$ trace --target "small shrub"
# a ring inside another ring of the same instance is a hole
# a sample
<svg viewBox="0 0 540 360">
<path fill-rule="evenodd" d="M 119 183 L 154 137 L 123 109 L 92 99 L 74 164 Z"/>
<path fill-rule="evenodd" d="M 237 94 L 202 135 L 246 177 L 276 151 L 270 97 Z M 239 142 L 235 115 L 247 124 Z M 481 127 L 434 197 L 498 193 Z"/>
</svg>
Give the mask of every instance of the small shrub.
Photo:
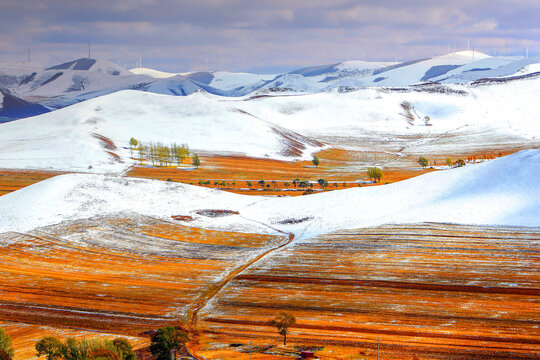
<svg viewBox="0 0 540 360">
<path fill-rule="evenodd" d="M 316 154 L 313 155 L 312 163 L 317 167 L 319 165 L 320 161 Z"/>
</svg>

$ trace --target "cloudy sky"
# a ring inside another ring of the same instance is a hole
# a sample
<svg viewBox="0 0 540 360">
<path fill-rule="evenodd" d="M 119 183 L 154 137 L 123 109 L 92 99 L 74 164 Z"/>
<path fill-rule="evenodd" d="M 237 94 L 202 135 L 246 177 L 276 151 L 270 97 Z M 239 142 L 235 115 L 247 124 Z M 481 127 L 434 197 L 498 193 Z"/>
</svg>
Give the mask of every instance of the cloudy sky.
<svg viewBox="0 0 540 360">
<path fill-rule="evenodd" d="M 540 55 L 540 0 L 373 0 L 369 1 L 337 0 L 45 0 L 0 0 L 0 62 L 25 62 L 30 47 L 32 60 L 47 66 L 86 56 L 88 51 L 87 40 L 92 43 L 92 57 L 109 60 L 131 68 L 142 57 L 143 66 L 174 72 L 198 70 L 264 71 L 330 63 L 351 59 L 374 61 L 404 60 L 445 54 L 448 48 L 462 50 L 467 47 L 467 38 L 474 49 L 490 54 L 524 55 L 527 47 L 530 55 Z"/>
</svg>

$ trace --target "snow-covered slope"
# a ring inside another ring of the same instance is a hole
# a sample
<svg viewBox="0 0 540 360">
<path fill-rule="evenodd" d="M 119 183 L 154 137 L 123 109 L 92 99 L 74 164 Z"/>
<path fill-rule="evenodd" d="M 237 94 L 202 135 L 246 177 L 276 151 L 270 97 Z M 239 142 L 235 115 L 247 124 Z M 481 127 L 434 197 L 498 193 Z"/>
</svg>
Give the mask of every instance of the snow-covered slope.
<svg viewBox="0 0 540 360">
<path fill-rule="evenodd" d="M 311 79 L 298 74 L 283 74 L 259 87 L 256 92 L 257 94 L 280 93 L 314 93 L 321 90 L 325 85 L 312 80 Z"/>
<path fill-rule="evenodd" d="M 246 88 L 254 88 L 261 84 L 265 83 L 273 79 L 277 76 L 273 74 L 262 74 L 240 73 L 236 73 L 220 71 L 211 73 L 213 76 L 211 82 L 207 85 L 229 92 L 231 96 L 247 94 Z"/>
<path fill-rule="evenodd" d="M 290 74 L 296 74 L 301 75 L 313 81 L 325 83 L 332 83 L 344 78 L 362 78 L 372 75 L 374 71 L 388 67 L 397 64 L 392 62 L 369 62 L 356 60 L 333 64 L 308 67 L 300 69 L 290 72 Z"/>
<path fill-rule="evenodd" d="M 519 57 L 492 57 L 470 63 L 455 69 L 439 77 L 434 78 L 430 80 L 446 83 L 468 83 L 479 79 L 488 78 L 504 77 L 524 75 L 539 71 L 540 57 L 525 58 Z"/>
<path fill-rule="evenodd" d="M 258 216 L 261 221 L 275 222 L 286 219 L 310 217 L 314 219 L 307 229 L 308 233 L 317 234 L 341 229 L 370 226 L 389 223 L 445 222 L 467 224 L 481 224 L 527 226 L 540 226 L 540 150 L 527 150 L 502 158 L 484 163 L 424 175 L 404 181 L 383 186 L 337 191 L 300 198 L 271 199 L 265 202 L 259 202 L 240 212 L 247 217 Z M 290 225 L 291 230 L 302 231 L 302 226 Z"/>
<path fill-rule="evenodd" d="M 133 82 L 142 82 L 141 78 L 135 81 L 136 77 L 121 67 L 107 61 L 86 58 L 82 58 L 48 68 L 43 71 L 39 72 L 31 79 L 22 84 L 17 88 L 17 92 L 26 96 L 52 97 L 56 96 L 65 95 L 69 93 L 74 94 L 96 90 L 115 85 L 120 87 L 125 85 L 126 81 Z"/>
<path fill-rule="evenodd" d="M 335 90 L 346 91 L 369 87 L 403 88 L 426 82 L 459 83 L 469 84 L 480 79 L 518 76 L 538 72 L 540 62 L 540 58 L 506 57 L 491 57 L 476 51 L 462 51 L 443 56 L 413 60 L 401 63 L 353 61 L 302 68 L 286 74 L 258 74 L 211 71 L 176 73 L 169 73 L 146 68 L 137 68 L 129 71 L 108 61 L 83 58 L 61 64 L 44 69 L 34 64 L 0 64 L 0 87 L 7 89 L 15 96 L 31 102 L 36 102 L 49 108 L 57 109 L 85 100 L 123 90 L 138 90 L 162 94 L 185 96 L 199 90 L 226 97 L 235 97 L 264 94 L 282 95 L 283 93 L 306 94 Z"/>
<path fill-rule="evenodd" d="M 269 74 L 236 73 L 223 71 L 201 72 L 173 73 L 164 72 L 147 68 L 135 68 L 130 70 L 133 74 L 144 75 L 159 79 L 171 78 L 180 75 L 200 86 L 207 86 L 218 91 L 222 94 L 229 96 L 243 95 L 249 92 L 254 88 L 257 88 L 276 77 L 277 75 Z M 214 93 L 211 89 L 209 92 Z"/>
<path fill-rule="evenodd" d="M 372 75 L 368 77 L 356 78 L 353 77 L 345 79 L 335 84 L 341 86 L 350 86 L 354 87 L 371 86 L 398 87 L 403 87 L 427 81 L 445 74 L 450 71 L 466 64 L 483 59 L 488 58 L 488 56 L 479 52 L 473 51 L 464 51 L 432 58 L 414 60 L 385 67 L 374 71 Z"/>
<path fill-rule="evenodd" d="M 235 101 L 237 106 L 255 115 L 304 134 L 316 137 L 333 136 L 360 138 L 369 134 L 381 134 L 381 139 L 397 135 L 418 135 L 418 147 L 422 141 L 422 137 L 453 136 L 466 132 L 476 132 L 481 134 L 488 130 L 503 135 L 510 135 L 540 141 L 540 123 L 538 119 L 538 108 L 534 105 L 540 97 L 540 77 L 497 84 L 478 86 L 438 85 L 433 87 L 394 91 L 376 88 L 370 88 L 344 93 L 335 91 L 292 97 L 265 97 L 244 101 Z M 429 116 L 429 127 L 425 122 L 425 116 Z M 369 146 L 373 147 L 378 144 L 372 142 Z M 450 147 L 457 144 L 449 142 Z M 403 107 L 410 107 L 409 111 Z"/>
<path fill-rule="evenodd" d="M 23 100 L 13 95 L 8 91 L 0 88 L 0 122 L 5 122 L 27 117 L 34 116 L 49 112 L 50 110 L 38 104 L 36 104 Z"/>
<path fill-rule="evenodd" d="M 236 108 L 233 103 L 221 102 L 213 96 L 205 93 L 197 93 L 184 97 L 167 96 L 135 91 L 121 91 L 67 107 L 47 114 L 0 125 L 0 168 L 31 168 L 88 171 L 90 166 L 92 172 L 121 172 L 133 163 L 129 158 L 128 142 L 131 136 L 144 142 L 187 143 L 192 150 L 215 153 L 245 154 L 256 157 L 269 157 L 279 159 L 292 159 L 299 156 L 309 157 L 311 152 L 318 148 L 318 143 L 258 118 Z M 107 144 L 100 136 L 107 138 L 116 145 Z"/>
<path fill-rule="evenodd" d="M 311 236 L 340 229 L 348 229 L 390 223 L 449 222 L 468 224 L 510 225 L 521 226 L 540 226 L 540 150 L 528 150 L 485 163 L 428 174 L 404 181 L 384 186 L 361 188 L 354 188 L 302 197 L 284 198 L 267 198 L 238 195 L 183 184 L 96 175 L 64 175 L 53 178 L 0 197 L 0 232 L 11 231 L 23 231 L 63 221 L 87 218 L 94 216 L 130 212 L 170 219 L 171 214 L 191 214 L 195 216 L 194 227 L 219 228 L 225 224 L 248 231 L 260 231 L 260 227 L 249 224 L 264 223 L 283 230 Z M 193 214 L 196 209 L 233 209 L 240 212 L 240 216 L 230 216 L 225 219 L 214 219 Z M 279 224 L 284 220 L 297 219 L 311 218 L 311 220 L 290 225 Z"/>
<path fill-rule="evenodd" d="M 0 87 L 10 90 L 12 90 L 16 88 L 20 85 L 31 80 L 36 74 L 43 71 L 44 69 L 41 65 L 33 63 L 0 63 Z"/>
<path fill-rule="evenodd" d="M 130 72 L 136 75 L 142 75 L 149 76 L 155 78 L 167 78 L 179 75 L 178 73 L 171 73 L 152 69 L 148 68 L 139 68 L 141 67 L 137 68 L 129 69 Z"/>
</svg>

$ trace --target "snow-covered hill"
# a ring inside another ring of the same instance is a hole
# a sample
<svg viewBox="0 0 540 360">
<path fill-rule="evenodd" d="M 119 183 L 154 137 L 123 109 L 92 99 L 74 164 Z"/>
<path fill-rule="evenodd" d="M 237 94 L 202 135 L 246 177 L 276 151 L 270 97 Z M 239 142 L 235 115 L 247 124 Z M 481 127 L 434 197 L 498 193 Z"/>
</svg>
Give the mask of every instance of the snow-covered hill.
<svg viewBox="0 0 540 360">
<path fill-rule="evenodd" d="M 200 92 L 184 97 L 167 96 L 135 91 L 121 91 L 77 104 L 46 114 L 0 125 L 0 168 L 28 168 L 102 172 L 121 172 L 133 163 L 129 158 L 128 142 L 131 137 L 144 141 L 161 142 L 165 144 L 188 144 L 192 150 L 213 153 L 243 154 L 256 157 L 266 157 L 280 159 L 309 158 L 311 152 L 319 148 L 319 143 L 256 117 L 235 107 L 233 103 L 221 102 L 214 96 Z M 114 144 L 107 144 L 109 140 Z"/>
<path fill-rule="evenodd" d="M 494 144 L 501 145 L 503 140 L 496 137 L 510 137 L 514 140 L 522 139 L 521 144 L 540 145 L 540 127 L 538 107 L 534 105 L 540 97 L 540 76 L 505 82 L 471 86 L 465 85 L 434 85 L 396 90 L 380 88 L 369 88 L 348 92 L 328 91 L 310 95 L 262 97 L 244 101 L 234 100 L 236 106 L 259 117 L 301 133 L 318 138 L 332 137 L 334 142 L 341 138 L 353 146 L 367 150 L 372 150 L 384 144 L 396 144 L 395 148 L 407 147 L 419 152 L 431 144 L 440 144 L 446 147 L 437 149 L 436 154 L 452 153 L 457 149 L 467 152 L 467 147 Z M 462 143 L 460 135 L 470 135 L 469 144 Z"/>
<path fill-rule="evenodd" d="M 176 214 L 190 214 L 195 217 L 194 226 L 209 228 L 234 228 L 246 231 L 261 231 L 261 223 L 286 231 L 292 231 L 299 235 L 311 236 L 340 229 L 349 229 L 391 223 L 447 222 L 466 224 L 478 224 L 524 226 L 540 226 L 540 150 L 528 150 L 485 163 L 428 174 L 404 181 L 384 186 L 361 188 L 354 188 L 302 197 L 284 198 L 266 198 L 232 194 L 184 184 L 96 175 L 64 175 L 53 178 L 0 197 L 0 232 L 11 231 L 23 231 L 68 220 L 85 219 L 93 216 L 132 212 L 167 219 Z M 194 214 L 194 210 L 209 209 L 239 210 L 240 215 L 223 218 L 210 218 Z M 299 219 L 310 218 L 310 220 L 288 225 L 283 225 L 283 220 Z"/>
<path fill-rule="evenodd" d="M 491 57 L 476 51 L 462 51 L 446 55 L 423 59 L 417 59 L 400 63 L 353 61 L 302 68 L 286 74 L 257 74 L 217 71 L 174 73 L 169 73 L 147 68 L 137 68 L 129 71 L 108 61 L 84 58 L 57 65 L 44 69 L 34 64 L 0 64 L 0 87 L 7 89 L 14 95 L 22 99 L 56 109 L 89 99 L 123 90 L 137 90 L 179 96 L 189 95 L 196 91 L 202 91 L 226 97 L 253 96 L 259 95 L 308 94 L 334 90 L 349 91 L 368 87 L 387 88 L 407 88 L 415 85 L 434 82 L 452 84 L 471 84 L 482 79 L 512 77 L 535 73 L 540 70 L 540 58 L 506 57 Z"/>
<path fill-rule="evenodd" d="M 314 139 L 328 139 L 334 144 L 367 151 L 388 151 L 394 154 L 455 154 L 456 149 L 461 153 L 494 146 L 540 147 L 540 124 L 535 104 L 540 95 L 540 76 L 530 74 L 520 79 L 504 78 L 501 82 L 473 85 L 433 85 L 394 91 L 382 88 L 369 88 L 348 92 L 330 91 L 294 96 L 273 96 L 230 98 L 220 97 L 199 91 L 197 86 L 189 88 L 192 94 L 185 97 L 163 96 L 135 91 L 125 91 L 107 95 L 36 117 L 0 125 L 0 168 L 34 168 L 85 171 L 91 166 L 93 172 L 119 172 L 129 166 L 127 143 L 132 136 L 143 141 L 187 143 L 195 150 L 216 153 L 242 153 L 250 156 L 292 160 L 295 154 L 307 159 L 318 143 L 297 134 L 306 135 Z M 99 134 L 111 139 L 119 149 L 113 151 L 103 148 L 99 139 L 94 134 Z M 186 77 L 161 79 L 165 87 L 153 91 L 170 92 L 175 82 Z"/>
</svg>

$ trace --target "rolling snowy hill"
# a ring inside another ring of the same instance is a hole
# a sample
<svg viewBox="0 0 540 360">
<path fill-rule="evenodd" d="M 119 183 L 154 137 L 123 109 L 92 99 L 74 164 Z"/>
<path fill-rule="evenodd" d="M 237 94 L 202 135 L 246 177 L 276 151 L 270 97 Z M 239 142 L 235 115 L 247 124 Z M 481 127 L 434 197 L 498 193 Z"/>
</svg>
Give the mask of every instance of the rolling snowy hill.
<svg viewBox="0 0 540 360">
<path fill-rule="evenodd" d="M 491 144 L 504 145 L 506 140 L 527 145 L 531 147 L 540 147 L 540 124 L 538 120 L 538 110 L 535 104 L 540 95 L 540 76 L 527 75 L 527 78 L 475 85 L 433 85 L 394 90 L 381 88 L 370 88 L 347 92 L 331 91 L 299 96 L 269 96 L 233 102 L 240 108 L 259 117 L 301 133 L 317 138 L 330 138 L 333 143 L 342 142 L 359 149 L 368 150 L 382 147 L 395 148 L 397 152 L 412 150 L 418 153 L 451 153 L 457 150 L 466 151 L 472 147 Z"/>
<path fill-rule="evenodd" d="M 234 228 L 249 232 L 261 232 L 261 223 L 309 237 L 339 229 L 349 229 L 390 223 L 448 222 L 467 224 L 526 226 L 539 226 L 540 219 L 540 150 L 528 150 L 485 163 L 428 174 L 390 185 L 328 192 L 304 197 L 282 198 L 268 198 L 239 195 L 177 183 L 96 175 L 62 175 L 30 186 L 0 198 L 0 231 L 23 231 L 68 220 L 73 220 L 105 215 L 130 212 L 167 219 L 176 214 L 190 214 L 194 216 L 193 226 L 208 228 Z M 213 218 L 194 214 L 195 210 L 208 208 L 240 211 L 240 215 L 221 218 Z M 283 220 L 306 219 L 310 220 L 283 225 Z"/>
<path fill-rule="evenodd" d="M 223 103 L 213 96 L 205 93 L 197 93 L 184 97 L 167 96 L 134 91 L 121 91 L 77 104 L 43 115 L 0 125 L 0 168 L 28 168 L 102 172 L 121 172 L 135 162 L 129 159 L 128 141 L 132 137 L 147 142 L 161 142 L 168 145 L 174 142 L 178 144 L 187 143 L 193 151 L 224 154 L 243 154 L 255 157 L 265 157 L 279 159 L 309 158 L 311 153 L 322 145 L 318 142 L 253 116 L 237 108 L 231 103 Z"/>
<path fill-rule="evenodd" d="M 540 71 L 540 58 L 506 57 L 491 57 L 476 51 L 462 51 L 442 56 L 408 61 L 400 63 L 352 61 L 303 68 L 286 74 L 255 74 L 218 71 L 175 73 L 169 73 L 147 68 L 137 68 L 129 71 L 108 61 L 84 58 L 64 63 L 44 69 L 34 64 L 0 64 L 0 86 L 6 89 L 19 98 L 51 108 L 61 108 L 85 100 L 123 90 L 137 90 L 179 96 L 189 95 L 196 91 L 202 91 L 226 97 L 265 95 L 308 94 L 334 90 L 347 91 L 369 87 L 406 88 L 419 84 L 435 82 L 451 84 L 470 84 L 484 79 L 519 76 L 534 73 Z"/>
</svg>

